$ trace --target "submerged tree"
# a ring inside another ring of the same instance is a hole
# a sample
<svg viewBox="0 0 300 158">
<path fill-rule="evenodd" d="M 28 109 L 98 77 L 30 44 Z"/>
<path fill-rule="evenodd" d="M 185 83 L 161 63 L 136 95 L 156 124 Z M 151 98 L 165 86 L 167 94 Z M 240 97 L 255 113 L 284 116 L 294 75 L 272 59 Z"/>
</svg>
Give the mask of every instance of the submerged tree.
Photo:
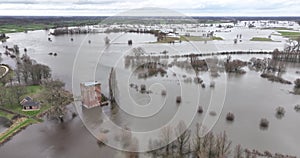
<svg viewBox="0 0 300 158">
<path fill-rule="evenodd" d="M 114 69 L 115 68 L 111 68 L 111 70 L 109 78 L 109 88 L 110 100 L 112 104 L 116 102 L 115 97 L 116 80 L 116 73 Z"/>
<path fill-rule="evenodd" d="M 295 87 L 296 88 L 300 88 L 300 78 L 299 78 L 294 81 Z"/>
<path fill-rule="evenodd" d="M 106 36 L 104 39 L 105 44 L 108 45 L 109 45 L 111 40 Z"/>
<path fill-rule="evenodd" d="M 244 155 L 243 157 L 244 153 L 243 148 L 242 149 L 241 145 L 237 145 L 235 148 L 234 154 L 234 158 L 244 158 Z"/>
<path fill-rule="evenodd" d="M 168 126 L 164 127 L 161 129 L 161 137 L 162 145 L 166 146 L 164 147 L 165 151 L 165 155 L 167 156 L 171 153 L 172 153 L 174 152 L 170 151 L 171 149 L 171 145 L 170 145 L 172 138 L 173 132 L 172 127 Z"/>
<path fill-rule="evenodd" d="M 176 143 L 177 145 L 177 150 L 180 157 L 182 157 L 187 154 L 189 154 L 190 150 L 190 143 L 191 131 L 188 129 L 183 121 L 180 121 L 177 126 L 176 134 L 178 135 Z"/>
</svg>

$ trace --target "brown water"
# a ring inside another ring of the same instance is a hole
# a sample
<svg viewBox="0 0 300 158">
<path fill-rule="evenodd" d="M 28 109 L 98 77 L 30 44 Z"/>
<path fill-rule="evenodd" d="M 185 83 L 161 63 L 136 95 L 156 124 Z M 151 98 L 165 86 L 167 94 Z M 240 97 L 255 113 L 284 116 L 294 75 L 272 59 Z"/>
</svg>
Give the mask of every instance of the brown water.
<svg viewBox="0 0 300 158">
<path fill-rule="evenodd" d="M 300 156 L 299 144 L 300 138 L 298 134 L 300 130 L 299 122 L 300 114 L 294 111 L 293 106 L 300 103 L 300 97 L 288 93 L 293 89 L 293 85 L 286 85 L 270 82 L 260 77 L 260 72 L 249 71 L 246 67 L 247 73 L 243 75 L 234 75 L 221 73 L 220 77 L 214 79 L 216 85 L 216 89 L 200 89 L 200 102 L 206 113 L 212 93 L 225 89 L 226 93 L 224 105 L 220 118 L 212 130 L 216 132 L 226 131 L 233 144 L 241 144 L 246 148 L 264 150 L 286 154 Z M 72 74 L 74 66 L 74 83 L 95 79 L 101 81 L 104 93 L 108 94 L 107 80 L 110 70 L 128 49 L 139 46 L 144 47 L 147 52 L 161 52 L 167 49 L 170 54 L 183 53 L 196 50 L 188 43 L 171 45 L 167 44 L 144 44 L 155 40 L 154 36 L 142 34 L 108 34 L 111 39 L 121 36 L 109 47 L 104 51 L 104 38 L 107 34 L 79 35 L 73 36 L 74 42 L 70 41 L 71 36 L 67 35 L 52 38 L 53 43 L 47 42 L 47 32 L 41 31 L 34 31 L 27 34 L 23 33 L 11 34 L 7 44 L 18 44 L 21 49 L 26 47 L 30 56 L 40 62 L 49 65 L 52 69 L 55 78 L 59 78 L 66 82 L 67 89 L 71 90 L 72 86 Z M 87 130 L 78 117 L 60 125 L 53 124 L 48 122 L 31 126 L 17 135 L 10 141 L 0 148 L 0 157 L 24 157 L 25 154 L 32 158 L 39 157 L 108 157 L 119 156 L 117 150 L 106 147 L 99 148 L 94 137 Z M 145 80 L 148 84 L 160 82 L 168 89 L 168 94 L 174 97 L 166 100 L 166 106 L 153 118 L 143 118 L 137 119 L 120 110 L 112 119 L 117 125 L 130 127 L 133 131 L 145 131 L 157 128 L 169 121 L 178 110 L 174 103 L 174 98 L 179 93 L 178 84 L 178 79 L 172 76 L 170 71 L 168 77 L 155 77 Z M 124 69 L 123 64 L 119 64 L 117 76 L 119 91 L 120 107 L 126 107 L 132 104 L 127 97 L 121 97 L 127 95 L 128 82 L 123 80 L 131 70 Z M 102 118 L 101 109 L 79 111 L 87 127 L 100 126 Z M 300 68 L 300 64 L 289 64 L 283 77 L 291 81 L 300 76 L 294 73 Z M 248 44 L 235 46 L 234 50 L 239 49 L 248 50 L 253 47 L 261 47 L 270 50 L 277 46 L 280 48 L 282 44 L 258 44 L 252 45 Z M 129 94 L 143 103 L 149 102 L 149 96 L 140 94 L 130 89 Z M 286 111 L 285 116 L 280 120 L 275 117 L 275 108 L 282 105 Z M 259 120 L 264 117 L 271 121 L 268 130 L 260 130 L 259 125 Z M 205 50 L 210 51 L 217 51 L 223 44 L 214 42 L 208 44 Z M 233 123 L 226 122 L 225 117 L 228 112 L 233 112 L 236 118 Z M 203 121 L 204 115 L 197 114 L 193 121 L 193 125 Z M 200 73 L 201 78 L 207 83 L 212 79 L 208 73 Z M 234 57 L 249 60 L 253 55 L 232 56 Z M 131 47 L 127 45 L 127 39 L 133 39 L 134 43 Z M 58 52 L 58 57 L 46 55 L 50 52 Z M 180 107 L 187 108 L 191 103 L 184 102 Z M 225 96 L 216 94 L 215 99 L 220 100 Z M 131 81 L 143 83 L 144 80 L 138 80 L 133 77 Z M 73 88 L 74 93 L 78 94 L 79 85 Z M 200 43 L 193 43 L 198 47 L 205 47 Z M 176 69 L 179 74 L 187 71 Z M 192 83 L 186 85 L 192 87 L 196 86 Z M 266 57 L 261 54 L 255 57 Z M 88 44 L 88 38 L 93 42 Z M 159 89 L 153 91 L 159 94 Z M 192 93 L 186 95 L 194 97 Z M 11 63 L 8 59 L 4 62 Z M 78 48 L 82 42 L 82 48 Z M 162 97 L 156 95 L 157 99 Z M 101 55 L 100 61 L 97 59 Z M 227 45 L 227 49 L 231 47 Z"/>
</svg>

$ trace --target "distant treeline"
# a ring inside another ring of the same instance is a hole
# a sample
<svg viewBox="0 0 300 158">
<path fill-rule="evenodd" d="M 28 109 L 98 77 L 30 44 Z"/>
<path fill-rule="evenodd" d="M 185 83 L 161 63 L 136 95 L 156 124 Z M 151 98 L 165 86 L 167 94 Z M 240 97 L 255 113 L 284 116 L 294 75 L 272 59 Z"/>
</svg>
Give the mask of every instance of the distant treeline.
<svg viewBox="0 0 300 158">
<path fill-rule="evenodd" d="M 104 16 L 49 16 L 0 16 L 0 25 L 12 25 L 10 24 L 18 25 L 39 24 L 50 25 L 54 27 L 74 26 L 85 25 L 90 25 L 97 24 L 101 22 L 108 23 L 119 23 L 142 24 L 167 23 L 185 23 L 204 22 L 202 23 L 211 22 L 224 22 L 245 21 L 266 20 L 292 21 L 300 21 L 300 16 L 280 17 L 236 17 L 232 16 L 222 17 L 215 17 L 211 16 L 203 17 L 190 17 L 186 16 L 176 17 L 160 17 L 156 16 L 152 17 L 140 17 L 112 16 L 110 17 Z"/>
<path fill-rule="evenodd" d="M 37 24 L 52 25 L 58 27 L 78 25 L 85 25 L 90 24 L 88 25 L 97 24 L 107 17 L 84 17 L 80 16 L 76 17 L 56 16 L 0 16 L 0 25 L 10 25 L 12 24 L 17 25 L 21 25 L 25 24 L 26 25 L 33 24 Z"/>
</svg>

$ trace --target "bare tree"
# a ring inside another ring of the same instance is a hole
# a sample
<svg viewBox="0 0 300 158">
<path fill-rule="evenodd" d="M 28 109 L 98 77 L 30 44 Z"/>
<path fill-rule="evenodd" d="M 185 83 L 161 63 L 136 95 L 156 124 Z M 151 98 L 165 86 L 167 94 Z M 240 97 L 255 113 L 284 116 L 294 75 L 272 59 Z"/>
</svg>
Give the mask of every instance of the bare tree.
<svg viewBox="0 0 300 158">
<path fill-rule="evenodd" d="M 164 127 L 161 130 L 161 140 L 163 145 L 165 145 L 165 155 L 169 155 L 170 153 L 170 144 L 172 140 L 171 141 L 172 137 L 172 127 L 168 126 Z"/>
<path fill-rule="evenodd" d="M 193 138 L 193 146 L 194 144 L 193 148 L 194 146 L 193 150 L 196 156 L 199 157 L 203 157 L 203 151 L 206 145 L 204 143 L 203 145 L 204 139 L 203 137 L 202 139 L 201 130 L 201 126 L 198 122 L 196 125 L 196 129 L 195 138 Z"/>
<path fill-rule="evenodd" d="M 217 138 L 216 142 L 217 142 L 216 146 L 217 146 L 216 150 L 218 157 L 227 157 L 230 153 L 231 142 L 232 143 L 230 140 L 229 141 L 225 131 L 224 132 L 220 134 Z"/>
<path fill-rule="evenodd" d="M 20 60 L 17 61 L 17 65 L 16 74 L 19 84 L 21 81 L 21 76 L 23 79 L 25 84 L 36 84 L 34 85 L 41 84 L 41 83 L 43 79 L 49 79 L 51 76 L 51 70 L 48 66 L 41 64 L 36 63 L 35 61 L 31 59 L 28 55 L 24 54 L 21 59 L 22 59 L 22 61 Z"/>
<path fill-rule="evenodd" d="M 182 157 L 190 152 L 190 144 L 189 142 L 191 134 L 191 131 L 188 129 L 187 128 L 184 122 L 182 121 L 180 121 L 177 126 L 176 134 L 178 135 L 177 139 L 177 143 L 178 153 L 180 157 Z"/>
<path fill-rule="evenodd" d="M 241 146 L 242 145 L 238 145 L 235 147 L 234 158 L 244 158 L 244 155 L 243 157 L 244 153 L 244 152 Z"/>
<path fill-rule="evenodd" d="M 109 45 L 111 40 L 106 36 L 104 39 L 106 45 Z"/>
</svg>

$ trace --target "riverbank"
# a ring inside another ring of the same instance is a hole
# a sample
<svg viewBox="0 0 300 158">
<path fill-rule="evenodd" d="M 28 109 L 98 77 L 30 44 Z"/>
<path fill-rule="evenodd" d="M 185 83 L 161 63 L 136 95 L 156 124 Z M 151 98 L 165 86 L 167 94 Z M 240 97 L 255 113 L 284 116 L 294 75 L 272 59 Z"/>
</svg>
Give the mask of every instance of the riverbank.
<svg viewBox="0 0 300 158">
<path fill-rule="evenodd" d="M 23 111 L 22 106 L 18 104 L 16 105 L 2 105 L 0 108 L 0 116 L 5 118 L 9 120 L 14 123 L 9 127 L 9 128 L 0 134 L 0 145 L 6 142 L 12 137 L 16 134 L 24 129 L 28 126 L 32 124 L 43 122 L 43 116 L 48 113 L 53 109 L 56 107 L 47 102 L 47 99 L 44 98 L 45 93 L 46 89 L 40 85 L 37 86 L 26 86 L 25 88 L 27 92 L 27 93 L 23 95 L 23 97 L 28 96 L 30 96 L 41 103 L 41 107 L 39 110 L 31 111 Z M 72 101 L 72 96 L 69 91 L 62 90 L 63 92 L 63 97 L 64 97 L 68 98 L 61 104 L 62 107 L 71 103 Z"/>
<path fill-rule="evenodd" d="M 37 121 L 33 119 L 23 117 L 18 119 L 13 123 L 14 124 L 10 126 L 5 132 L 1 133 L 0 134 L 0 145 L 2 145 L 6 142 L 10 140 L 13 136 L 20 132 L 27 127 L 32 124 L 37 123 Z"/>
</svg>

